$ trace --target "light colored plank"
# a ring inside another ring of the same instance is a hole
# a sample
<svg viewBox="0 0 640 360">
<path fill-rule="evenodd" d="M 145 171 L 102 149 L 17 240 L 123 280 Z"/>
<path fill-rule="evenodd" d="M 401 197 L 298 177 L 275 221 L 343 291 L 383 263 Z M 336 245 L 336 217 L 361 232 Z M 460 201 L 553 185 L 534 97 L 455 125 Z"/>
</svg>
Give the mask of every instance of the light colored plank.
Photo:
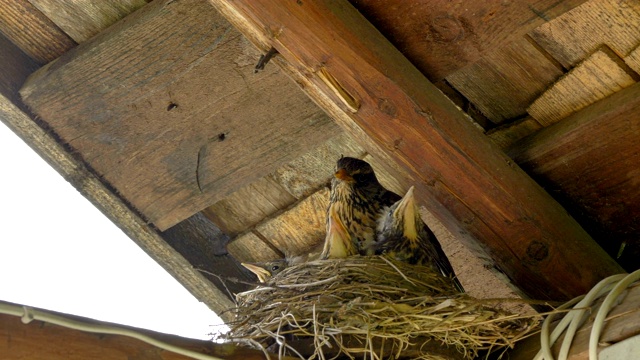
<svg viewBox="0 0 640 360">
<path fill-rule="evenodd" d="M 512 1 L 496 0 L 474 1 L 452 0 L 409 1 L 403 0 L 385 1 L 351 1 L 358 10 L 375 26 L 424 74 L 432 81 L 439 81 L 507 44 L 520 38 L 533 29 L 542 24 L 584 2 L 583 0 L 556 1 L 552 0 L 524 0 Z"/>
<path fill-rule="evenodd" d="M 0 0 L 0 31 L 24 52 L 41 65 L 49 62 L 57 58 L 64 53 L 76 46 L 75 42 L 61 30 L 48 18 L 26 0 Z"/>
<path fill-rule="evenodd" d="M 163 231 L 264 175 L 338 133 L 338 127 L 273 65 L 254 75 L 254 66 L 260 54 L 205 1 L 159 1 L 148 5 L 111 27 L 59 61 L 36 72 L 21 91 L 25 103 L 127 200 L 151 222 Z"/>
<path fill-rule="evenodd" d="M 508 149 L 512 145 L 523 138 L 532 134 L 541 129 L 542 125 L 533 118 L 529 116 L 528 117 L 509 123 L 497 128 L 490 130 L 486 134 L 490 139 L 504 151 Z"/>
<path fill-rule="evenodd" d="M 0 95 L 0 119 L 13 131 L 18 135 L 102 212 L 112 221 L 139 246 L 193 294 L 197 298 L 203 302 L 227 321 L 232 320 L 226 310 L 233 306 L 232 302 L 200 273 L 183 257 L 165 242 L 158 232 L 136 213 L 129 208 L 126 204 L 93 173 L 88 169 L 84 163 L 71 155 L 63 145 L 59 144 L 49 132 L 43 130 L 26 114 L 20 110 L 6 98 Z"/>
<path fill-rule="evenodd" d="M 640 43 L 640 3 L 636 0 L 590 0 L 582 5 L 535 29 L 530 34 L 533 39 L 566 68 L 571 68 L 591 54 L 603 45 L 610 47 L 618 56 L 624 57 Z"/>
<path fill-rule="evenodd" d="M 384 163 L 393 162 L 404 170 L 402 176 L 415 184 L 417 196 L 448 229 L 463 239 L 490 251 L 499 268 L 529 296 L 541 299 L 564 299 L 581 294 L 604 276 L 620 272 L 620 268 L 558 204 L 468 121 L 464 114 L 416 69 L 355 9 L 345 1 L 292 2 L 273 0 L 210 0 L 239 29 L 262 49 L 276 48 L 287 62 L 277 61 L 295 81 L 302 85 L 311 97 L 374 156 Z"/>
<path fill-rule="evenodd" d="M 574 68 L 531 104 L 527 110 L 531 116 L 544 126 L 550 125 L 589 105 L 637 82 L 637 74 L 631 72 L 616 55 L 605 49 L 600 49 Z"/>
<path fill-rule="evenodd" d="M 81 43 L 87 40 L 125 16 L 147 4 L 147 0 L 116 0 L 104 1 L 82 0 L 27 0 L 34 6 L 50 19 L 61 29 L 75 41 Z"/>
<path fill-rule="evenodd" d="M 477 62 L 447 77 L 447 81 L 470 100 L 486 117 L 496 124 L 521 117 L 526 114 L 526 108 L 555 81 L 563 74 L 561 67 L 549 59 L 534 46 L 525 36 L 487 55 Z"/>
<path fill-rule="evenodd" d="M 294 207 L 274 218 L 260 224 L 256 227 L 256 231 L 264 238 L 283 252 L 286 256 L 292 256 L 299 255 L 310 252 L 314 248 L 322 244 L 324 240 L 326 232 L 326 212 L 329 202 L 329 189 L 325 188 L 320 190 L 296 204 Z"/>
<path fill-rule="evenodd" d="M 273 248 L 269 246 L 257 235 L 252 231 L 239 236 L 228 244 L 227 245 L 228 252 L 236 259 L 241 262 L 261 262 L 278 259 L 282 258 L 283 254 L 276 252 Z"/>
<path fill-rule="evenodd" d="M 230 237 L 234 237 L 252 227 L 264 219 L 294 203 L 296 199 L 274 179 L 272 175 L 270 174 L 238 190 L 211 206 L 203 210 L 203 213 L 210 218 Z"/>
</svg>

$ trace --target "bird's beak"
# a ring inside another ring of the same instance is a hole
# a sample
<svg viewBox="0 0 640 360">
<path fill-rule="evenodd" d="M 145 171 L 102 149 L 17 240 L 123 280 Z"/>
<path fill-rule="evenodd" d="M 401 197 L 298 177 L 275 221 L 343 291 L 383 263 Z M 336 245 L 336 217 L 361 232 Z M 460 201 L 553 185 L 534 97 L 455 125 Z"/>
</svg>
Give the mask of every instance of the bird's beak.
<svg viewBox="0 0 640 360">
<path fill-rule="evenodd" d="M 269 271 L 257 264 L 249 263 L 242 263 L 240 264 L 249 270 L 257 276 L 259 281 L 262 283 L 264 283 L 271 277 L 271 273 Z"/>
<path fill-rule="evenodd" d="M 337 179 L 348 182 L 353 182 L 354 180 L 352 176 L 343 168 L 341 168 L 337 170 L 334 175 Z"/>
<path fill-rule="evenodd" d="M 403 234 L 410 239 L 417 239 L 416 216 L 418 209 L 414 195 L 414 187 L 412 186 L 400 201 L 397 207 L 394 211 L 393 216 L 397 221 L 402 220 L 403 228 Z"/>
<path fill-rule="evenodd" d="M 326 236 L 323 251 L 321 257 L 324 258 L 344 258 L 357 254 L 350 236 L 346 228 L 337 215 L 334 207 L 331 207 L 329 211 L 328 226 L 328 232 Z"/>
</svg>

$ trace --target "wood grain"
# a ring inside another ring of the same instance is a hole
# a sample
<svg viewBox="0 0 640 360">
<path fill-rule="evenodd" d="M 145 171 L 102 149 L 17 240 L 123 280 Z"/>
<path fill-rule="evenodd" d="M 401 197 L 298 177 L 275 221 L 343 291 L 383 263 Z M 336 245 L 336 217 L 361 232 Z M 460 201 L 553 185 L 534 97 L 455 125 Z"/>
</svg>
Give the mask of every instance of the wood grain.
<svg viewBox="0 0 640 360">
<path fill-rule="evenodd" d="M 107 360 L 133 359 L 142 360 L 186 360 L 192 358 L 155 347 L 139 340 L 127 336 L 84 332 L 42 322 L 35 320 L 26 325 L 21 322 L 20 317 L 0 314 L 0 358 L 5 359 L 24 359 L 77 360 L 93 358 Z M 133 330 L 158 340 L 203 354 L 229 360 L 261 360 L 266 358 L 262 351 L 249 349 L 230 344 L 217 344 L 210 341 L 197 340 L 168 335 L 147 330 L 128 327 L 123 327 L 129 330 Z M 85 318 L 66 315 L 73 320 L 96 324 L 114 325 Z"/>
<path fill-rule="evenodd" d="M 542 128 L 543 126 L 531 117 L 527 117 L 504 125 L 489 131 L 486 134 L 494 143 L 502 149 L 506 150 L 518 141 L 534 133 Z"/>
<path fill-rule="evenodd" d="M 583 293 L 600 279 L 622 270 L 558 204 L 466 119 L 463 113 L 429 82 L 348 3 L 334 1 L 290 2 L 271 0 L 238 1 L 210 0 L 232 23 L 263 50 L 274 46 L 289 63 L 279 62 L 297 82 L 304 86 L 309 95 L 374 156 L 387 165 L 390 161 L 402 168 L 416 186 L 417 196 L 450 231 L 477 248 L 478 244 L 489 253 L 500 269 L 528 296 L 543 299 L 566 299 Z M 356 112 L 315 73 L 321 68 L 332 76 L 337 84 L 359 104 Z"/>
<path fill-rule="evenodd" d="M 640 157 L 640 85 L 637 83 L 576 113 L 551 127 L 545 129 L 513 146 L 509 153 L 518 164 L 548 189 L 550 193 L 560 195 L 568 209 L 581 218 L 603 245 L 615 256 L 622 241 L 627 240 L 629 244 L 619 261 L 626 263 L 629 271 L 638 269 L 637 257 L 631 249 L 638 249 L 640 214 L 640 174 L 638 168 Z"/>
<path fill-rule="evenodd" d="M 163 231 L 245 185 L 266 175 L 279 166 L 334 135 L 339 129 L 273 65 L 255 75 L 253 69 L 259 55 L 206 1 L 167 1 L 155 2 L 136 12 L 32 76 L 21 91 L 24 100 L 38 116 L 60 135 L 61 139 L 82 156 L 86 162 L 152 223 Z"/>
<path fill-rule="evenodd" d="M 273 247 L 269 246 L 265 241 L 258 236 L 254 230 L 240 236 L 231 241 L 227 246 L 229 253 L 240 262 L 263 262 L 283 258 L 285 254 L 279 251 L 275 251 Z"/>
<path fill-rule="evenodd" d="M 509 43 L 517 40 L 532 30 L 584 2 L 584 0 L 556 1 L 546 0 L 507 1 L 497 0 L 483 1 L 445 0 L 395 1 L 351 0 L 350 2 L 397 48 L 425 75 L 433 82 L 441 80 Z"/>
<path fill-rule="evenodd" d="M 9 40 L 15 44 L 25 53 L 41 65 L 45 64 L 55 59 L 76 46 L 75 42 L 60 29 L 47 17 L 26 0 L 0 0 L 0 32 L 6 36 Z"/>
<path fill-rule="evenodd" d="M 527 110 L 529 114 L 544 126 L 550 125 L 591 104 L 635 83 L 640 77 L 632 71 L 614 54 L 606 48 L 601 48 L 575 67 L 532 103 Z"/>
<path fill-rule="evenodd" d="M 500 124 L 526 115 L 526 108 L 542 93 L 563 74 L 561 67 L 541 53 L 526 37 L 522 37 L 495 51 L 490 53 L 475 63 L 449 75 L 446 79 L 451 85 L 468 99 L 488 118 L 495 124 Z"/>
<path fill-rule="evenodd" d="M 147 0 L 119 0 L 103 1 L 81 0 L 27 0 L 39 10 L 76 42 L 81 43 L 87 40 L 125 16 L 147 4 Z"/>
<path fill-rule="evenodd" d="M 634 71 L 639 74 L 640 74 L 640 46 L 638 47 L 637 47 L 628 54 L 624 59 L 625 63 Z"/>
<path fill-rule="evenodd" d="M 620 57 L 624 57 L 640 43 L 640 2 L 633 0 L 590 0 L 555 19 L 532 30 L 530 34 L 534 40 L 567 69 L 571 68 L 597 50 L 600 46 L 605 45 L 609 47 Z"/>
</svg>

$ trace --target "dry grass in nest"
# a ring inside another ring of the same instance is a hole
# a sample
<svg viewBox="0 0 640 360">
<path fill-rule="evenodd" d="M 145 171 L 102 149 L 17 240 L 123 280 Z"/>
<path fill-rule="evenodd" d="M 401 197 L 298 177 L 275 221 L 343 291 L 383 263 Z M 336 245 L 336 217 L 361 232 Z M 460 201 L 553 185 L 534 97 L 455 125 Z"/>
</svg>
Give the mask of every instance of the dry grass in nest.
<svg viewBox="0 0 640 360">
<path fill-rule="evenodd" d="M 374 359 L 408 357 L 416 359 L 447 359 L 445 348 L 454 349 L 456 358 L 474 359 L 481 350 L 510 346 L 537 327 L 540 318 L 514 315 L 490 306 L 491 301 L 477 299 L 457 292 L 450 281 L 426 267 L 393 262 L 381 257 L 359 257 L 314 261 L 287 268 L 264 285 L 237 295 L 237 320 L 228 336 L 229 340 L 250 343 L 264 348 L 273 343 L 271 349 L 281 354 L 296 355 L 302 358 L 329 358 L 342 354 L 348 358 L 361 357 Z M 296 344 L 306 341 L 307 346 L 296 348 Z"/>
</svg>

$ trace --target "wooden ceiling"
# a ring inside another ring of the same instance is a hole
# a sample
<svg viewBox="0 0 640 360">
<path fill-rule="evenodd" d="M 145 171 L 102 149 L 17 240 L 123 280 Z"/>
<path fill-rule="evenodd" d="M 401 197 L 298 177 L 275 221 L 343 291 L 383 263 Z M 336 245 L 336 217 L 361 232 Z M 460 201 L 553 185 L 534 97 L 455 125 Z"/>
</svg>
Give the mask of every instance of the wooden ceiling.
<svg viewBox="0 0 640 360">
<path fill-rule="evenodd" d="M 487 267 L 530 297 L 560 300 L 581 292 L 601 276 L 622 270 L 594 243 L 593 238 L 627 270 L 636 269 L 640 218 L 638 82 L 640 69 L 640 5 L 633 1 L 589 0 L 504 2 L 420 1 L 283 2 L 202 0 L 111 1 L 92 7 L 81 1 L 0 0 L 2 62 L 0 118 L 202 301 L 220 314 L 231 305 L 229 293 L 243 290 L 252 279 L 237 261 L 259 261 L 303 252 L 323 241 L 328 185 L 336 159 L 342 154 L 364 158 L 373 164 L 384 185 L 399 193 L 416 184 L 427 220 L 443 243 L 466 287 L 489 296 L 503 296 L 495 286 L 474 280 Z M 259 56 L 273 46 L 280 52 L 261 72 L 253 72 Z"/>
</svg>

